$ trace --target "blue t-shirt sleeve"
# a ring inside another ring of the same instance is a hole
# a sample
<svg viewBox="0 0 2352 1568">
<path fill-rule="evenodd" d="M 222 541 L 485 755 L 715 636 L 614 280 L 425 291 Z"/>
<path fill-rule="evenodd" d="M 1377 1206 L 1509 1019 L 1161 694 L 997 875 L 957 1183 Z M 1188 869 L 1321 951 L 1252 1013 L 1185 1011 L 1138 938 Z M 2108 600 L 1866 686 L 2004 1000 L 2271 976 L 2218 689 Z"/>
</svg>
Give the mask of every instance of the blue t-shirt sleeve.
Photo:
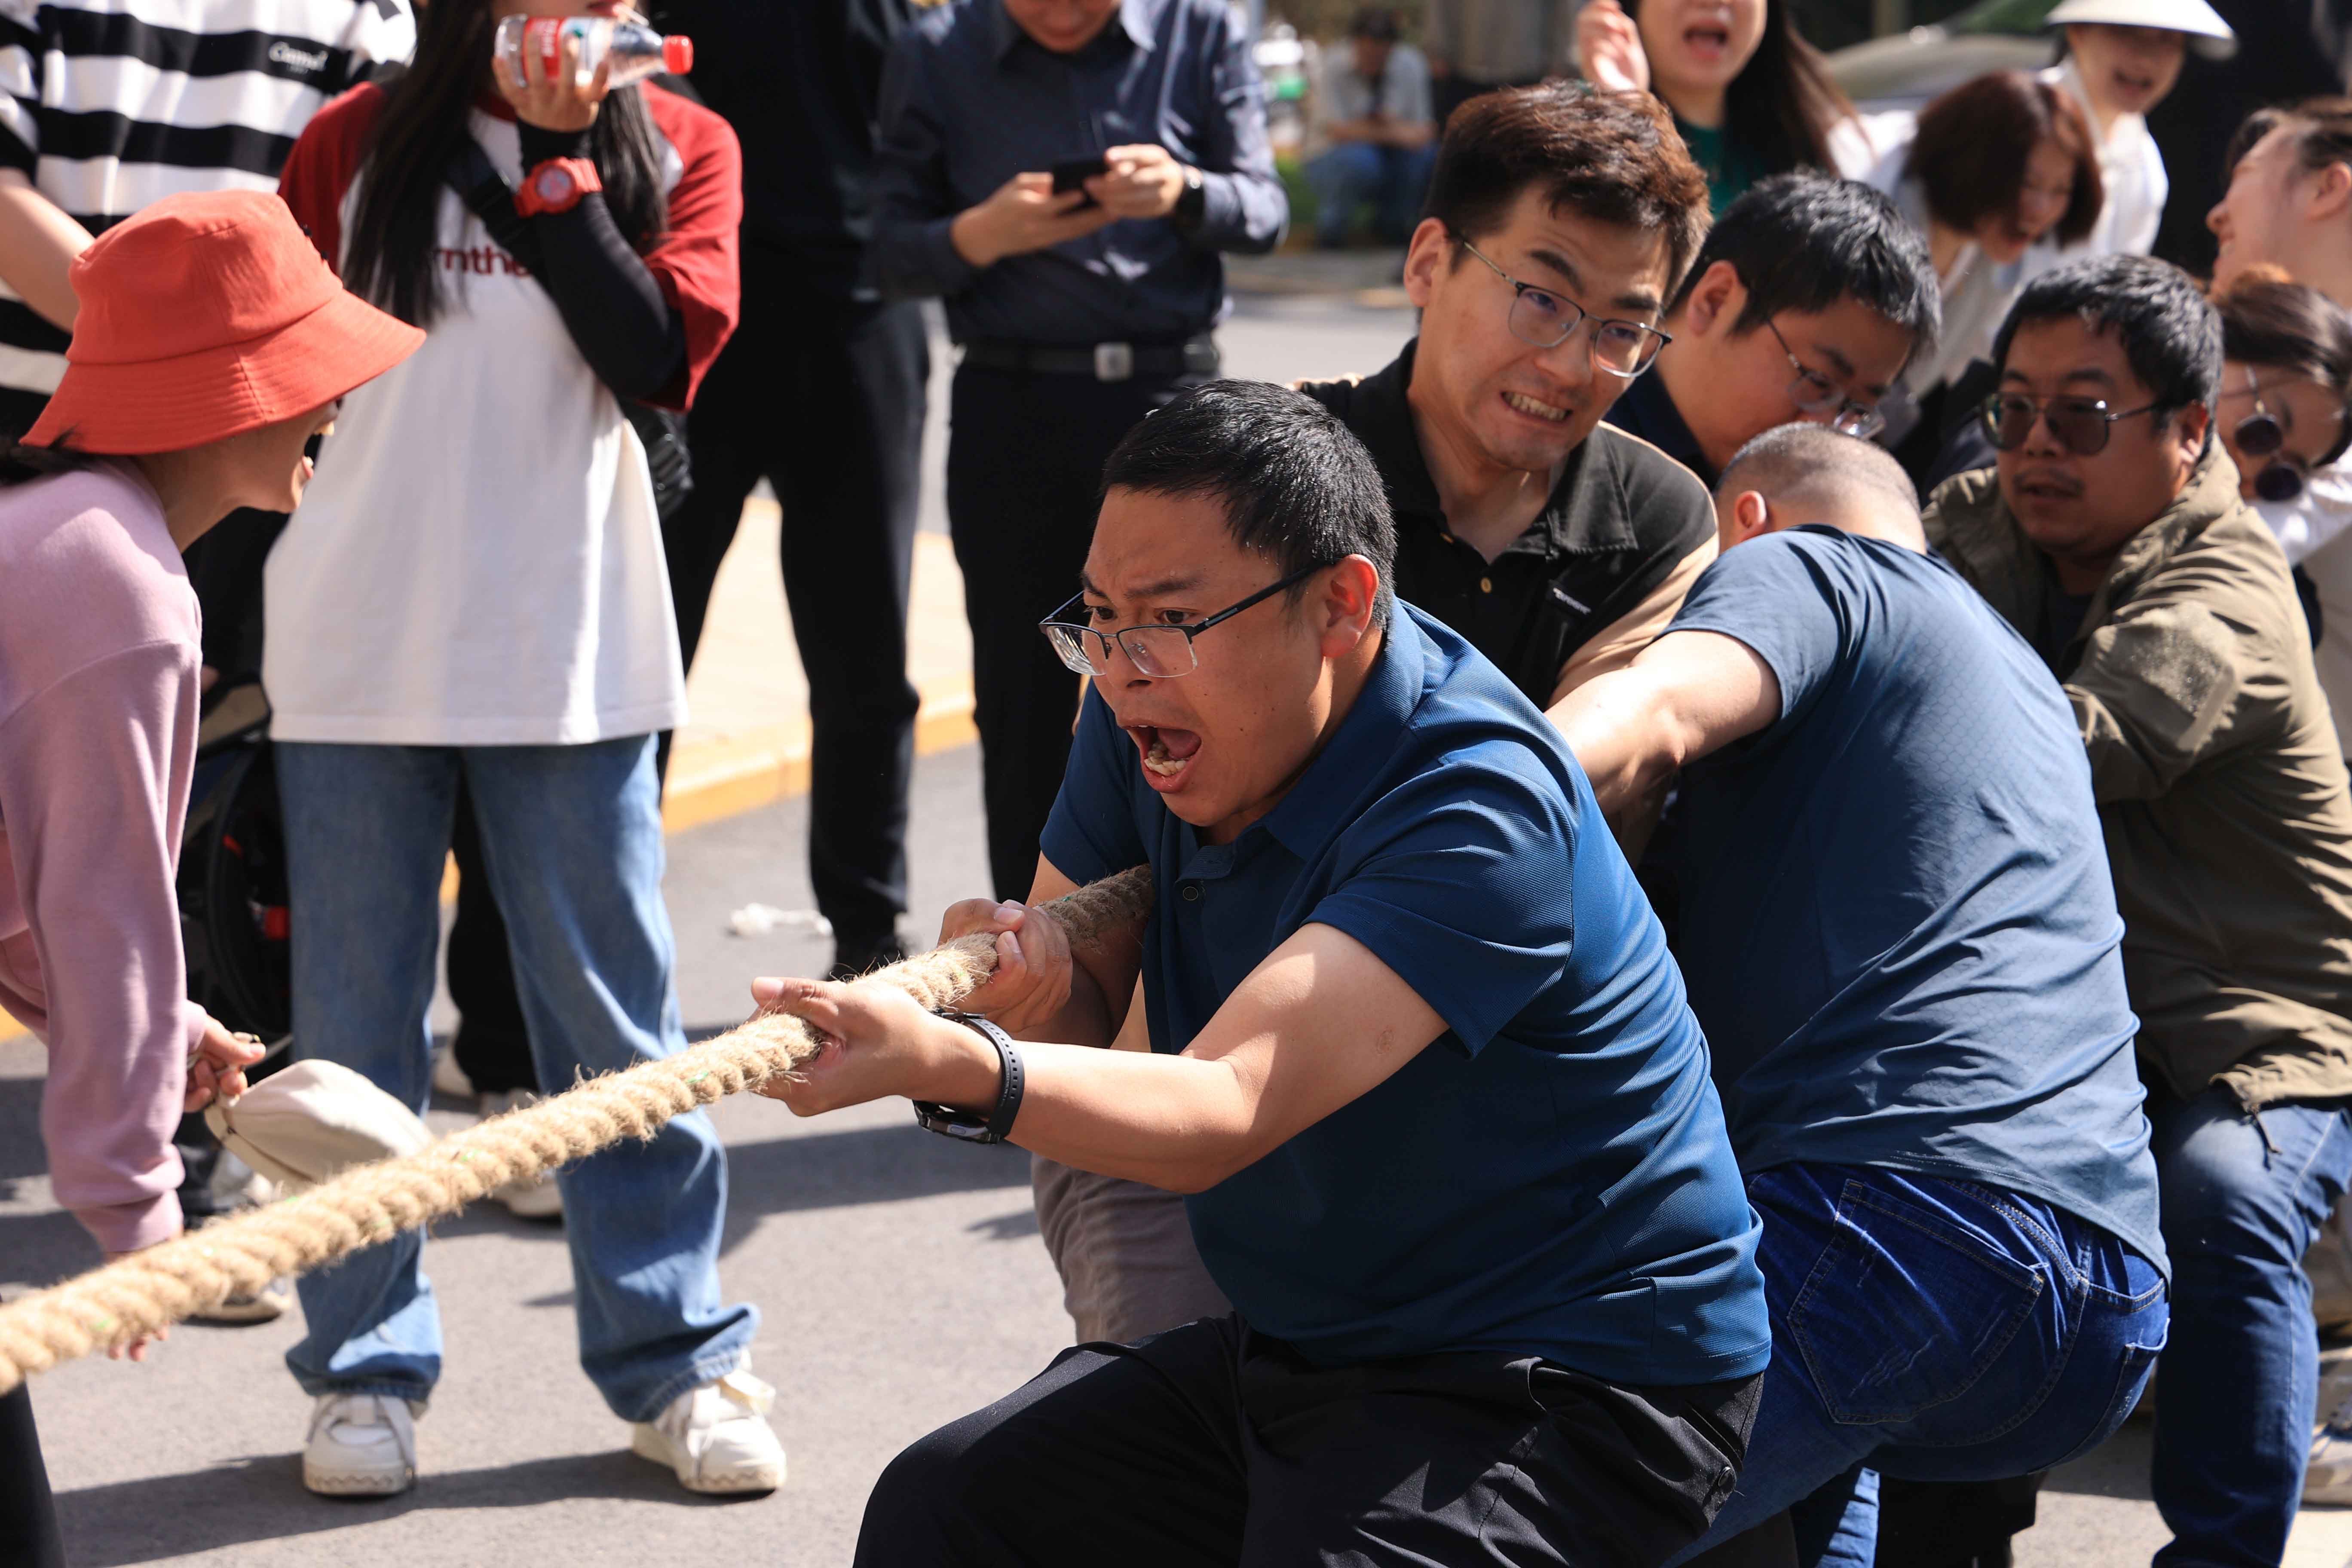
<svg viewBox="0 0 2352 1568">
<path fill-rule="evenodd" d="M 1842 658 L 1853 612 L 1850 584 L 1838 549 L 1851 542 L 1799 531 L 1748 541 L 1723 553 L 1700 574 L 1666 632 L 1695 630 L 1726 635 L 1751 648 L 1772 670 L 1780 686 L 1781 720 L 1800 712 Z"/>
<path fill-rule="evenodd" d="M 1497 767 L 1464 755 L 1444 768 L 1414 774 L 1367 810 L 1341 841 L 1357 864 L 1315 906 L 1307 920 L 1339 930 L 1365 945 L 1439 1014 L 1466 1052 L 1475 1056 L 1566 967 L 1574 931 L 1570 883 L 1578 829 L 1557 782 L 1530 759 L 1517 767 Z"/>
<path fill-rule="evenodd" d="M 1149 854 L 1136 819 L 1134 795 L 1139 763 L 1133 745 L 1119 730 L 1101 698 L 1090 687 L 1084 702 L 1062 785 L 1040 841 L 1045 858 L 1079 887 L 1144 863 Z"/>
</svg>

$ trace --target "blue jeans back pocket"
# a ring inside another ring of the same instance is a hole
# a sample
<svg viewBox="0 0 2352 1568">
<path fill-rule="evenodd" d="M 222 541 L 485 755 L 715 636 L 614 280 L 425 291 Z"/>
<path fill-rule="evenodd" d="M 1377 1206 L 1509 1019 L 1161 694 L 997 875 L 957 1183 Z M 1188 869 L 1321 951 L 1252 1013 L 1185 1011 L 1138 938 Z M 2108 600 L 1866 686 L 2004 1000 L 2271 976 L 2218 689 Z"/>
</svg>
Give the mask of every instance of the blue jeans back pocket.
<svg viewBox="0 0 2352 1568">
<path fill-rule="evenodd" d="M 2006 1254 L 1983 1237 L 1923 1207 L 1849 1179 L 1840 1194 L 1831 1238 L 1786 1315 L 1790 1335 L 1828 1414 L 1842 1425 L 1900 1424 L 1968 1393 L 2014 1337 L 2047 1286 L 2045 1273 Z"/>
</svg>

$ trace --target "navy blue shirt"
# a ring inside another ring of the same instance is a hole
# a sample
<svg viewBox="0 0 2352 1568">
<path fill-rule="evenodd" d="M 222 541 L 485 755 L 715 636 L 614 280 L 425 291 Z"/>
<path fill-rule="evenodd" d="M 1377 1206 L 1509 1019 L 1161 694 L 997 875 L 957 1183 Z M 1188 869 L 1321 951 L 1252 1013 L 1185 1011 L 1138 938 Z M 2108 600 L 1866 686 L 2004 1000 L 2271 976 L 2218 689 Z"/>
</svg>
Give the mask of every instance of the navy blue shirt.
<svg viewBox="0 0 2352 1568">
<path fill-rule="evenodd" d="M 1551 724 L 1486 659 L 1439 623 L 1401 604 L 1375 668 L 1337 731 L 1274 810 L 1227 845 L 1207 845 L 1142 782 L 1137 752 L 1097 693 L 1087 696 L 1063 788 L 1043 837 L 1046 859 L 1081 884 L 1149 859 L 1156 877 L 1158 907 L 1144 944 L 1144 990 L 1153 1049 L 1181 1050 L 1263 960 L 1306 923 L 1328 924 L 1362 942 L 1435 1010 L 1448 1030 L 1389 1079 L 1189 1203 L 1194 1236 L 1211 1274 L 1250 1324 L 1326 1364 L 1466 1349 L 1533 1353 L 1622 1384 L 1695 1384 L 1759 1373 L 1770 1354 L 1756 1234 L 1706 1067 L 1706 1051 L 1662 937 L 1580 771 Z"/>
<path fill-rule="evenodd" d="M 1251 57 L 1245 26 L 1222 0 L 1128 0 L 1099 35 L 1073 55 L 1055 54 L 1026 37 L 997 0 L 956 0 L 901 34 L 883 74 L 871 268 L 883 292 L 898 297 L 944 296 L 951 335 L 1068 345 L 1110 341 L 1176 342 L 1211 330 L 1227 308 L 1220 250 L 1265 252 L 1279 241 L 1288 213 L 1267 140 L 1262 84 Z M 974 268 L 955 251 L 948 231 L 954 216 L 991 196 L 1012 176 L 1142 142 L 1159 144 L 1203 174 L 1204 216 L 1189 233 L 1168 218 L 1118 221 L 1087 237 Z"/>
<path fill-rule="evenodd" d="M 1779 721 L 1683 771 L 1680 806 L 1685 837 L 1679 949 L 1693 1005 L 1708 1035 L 1737 1150 L 1747 1172 L 1798 1161 L 1873 1165 L 2014 1188 L 2105 1227 L 2162 1268 L 2164 1253 L 2119 946 L 2123 934 L 2085 756 L 2068 700 L 2039 657 L 1940 559 L 1825 528 L 1805 527 L 1738 544 L 1702 573 L 1669 631 L 1706 630 L 1736 637 L 1771 667 L 1781 690 Z"/>
<path fill-rule="evenodd" d="M 1605 423 L 1649 443 L 1692 471 L 1710 490 L 1718 479 L 1654 367 L 1633 380 L 1603 416 Z"/>
</svg>

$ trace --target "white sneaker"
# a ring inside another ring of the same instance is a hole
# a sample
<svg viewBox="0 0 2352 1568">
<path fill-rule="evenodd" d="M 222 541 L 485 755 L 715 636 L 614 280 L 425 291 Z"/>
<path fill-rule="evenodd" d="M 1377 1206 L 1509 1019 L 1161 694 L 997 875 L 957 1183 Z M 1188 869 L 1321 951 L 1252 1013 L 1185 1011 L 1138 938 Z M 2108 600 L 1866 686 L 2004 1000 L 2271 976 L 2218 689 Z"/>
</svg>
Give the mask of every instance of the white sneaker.
<svg viewBox="0 0 2352 1568">
<path fill-rule="evenodd" d="M 512 1183 L 495 1190 L 490 1195 L 519 1217 L 538 1221 L 560 1219 L 563 1214 L 562 1194 L 551 1173 L 543 1173 L 536 1177 Z M 485 1120 L 539 1102 L 541 1097 L 527 1089 L 481 1095 L 478 1103 L 479 1115 Z"/>
<path fill-rule="evenodd" d="M 2352 1506 L 2352 1431 L 2331 1423 L 2322 1427 L 2313 1438 L 2306 1467 L 2302 1500 L 2305 1505 Z"/>
<path fill-rule="evenodd" d="M 414 1417 L 423 1414 L 426 1405 L 396 1396 L 360 1394 L 319 1395 L 314 1404 L 303 1460 L 303 1483 L 313 1493 L 341 1496 L 391 1496 L 410 1489 L 416 1476 Z"/>
<path fill-rule="evenodd" d="M 775 1400 L 773 1388 L 740 1370 L 677 1396 L 653 1422 L 633 1424 L 632 1450 L 638 1455 L 670 1467 L 687 1489 L 705 1493 L 740 1493 L 774 1490 L 784 1481 L 785 1452 L 764 1417 Z"/>
</svg>

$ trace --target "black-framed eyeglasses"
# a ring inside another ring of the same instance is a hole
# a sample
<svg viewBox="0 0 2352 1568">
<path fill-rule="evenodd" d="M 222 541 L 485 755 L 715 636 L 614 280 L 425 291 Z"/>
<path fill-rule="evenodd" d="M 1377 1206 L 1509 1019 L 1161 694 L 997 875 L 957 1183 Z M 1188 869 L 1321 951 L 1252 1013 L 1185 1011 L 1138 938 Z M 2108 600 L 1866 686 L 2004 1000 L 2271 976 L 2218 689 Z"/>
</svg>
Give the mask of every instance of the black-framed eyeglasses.
<svg viewBox="0 0 2352 1568">
<path fill-rule="evenodd" d="M 2266 389 L 2260 384 L 2253 367 L 2246 366 L 2247 390 L 2252 397 L 2252 412 L 2233 428 L 2231 443 L 2245 457 L 2271 459 L 2253 477 L 2255 495 L 2264 501 L 2287 503 L 2300 497 L 2308 482 L 2301 467 L 2284 450 L 2286 436 L 2284 421 L 2268 410 L 2260 395 Z"/>
<path fill-rule="evenodd" d="M 2107 447 L 2115 422 L 2156 411 L 2161 405 L 2152 403 L 2135 409 L 2115 411 L 2103 399 L 2064 395 L 2040 399 L 2015 393 L 1996 393 L 1987 399 L 1980 413 L 1985 431 L 1995 449 L 2005 452 L 2019 449 L 2029 439 L 2037 418 L 2047 424 L 2053 437 L 2074 456 L 2094 456 Z"/>
<path fill-rule="evenodd" d="M 1082 590 L 1038 625 L 1066 667 L 1079 674 L 1099 677 L 1108 673 L 1113 643 L 1124 650 L 1139 673 L 1151 679 L 1169 679 L 1190 674 L 1198 665 L 1192 640 L 1202 633 L 1334 564 L 1328 562 L 1300 569 L 1220 611 L 1194 623 L 1141 625 L 1107 633 L 1093 626 L 1063 619 L 1085 597 Z"/>
<path fill-rule="evenodd" d="M 1794 406 L 1810 418 L 1821 418 L 1840 433 L 1864 439 L 1877 435 L 1885 426 L 1885 416 L 1875 406 L 1848 396 L 1828 376 L 1805 365 L 1793 352 L 1775 322 L 1768 316 L 1765 321 L 1797 375 L 1786 390 Z"/>
<path fill-rule="evenodd" d="M 1660 349 L 1672 340 L 1670 335 L 1639 321 L 1591 317 L 1581 305 L 1555 289 L 1517 280 L 1457 233 L 1451 239 L 1509 284 L 1515 292 L 1507 320 L 1509 331 L 1520 341 L 1538 349 L 1550 349 L 1566 341 L 1580 324 L 1591 320 L 1590 346 L 1595 367 L 1624 379 L 1633 379 L 1649 368 Z"/>
</svg>

